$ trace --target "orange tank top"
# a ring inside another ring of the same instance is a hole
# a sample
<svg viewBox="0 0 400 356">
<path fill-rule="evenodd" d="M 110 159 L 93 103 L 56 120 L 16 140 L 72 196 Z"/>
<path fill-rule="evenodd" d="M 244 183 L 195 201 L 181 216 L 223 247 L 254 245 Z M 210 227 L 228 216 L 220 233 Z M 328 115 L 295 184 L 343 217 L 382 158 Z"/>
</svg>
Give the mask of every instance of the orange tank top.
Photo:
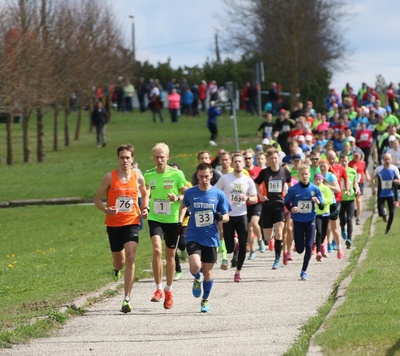
<svg viewBox="0 0 400 356">
<path fill-rule="evenodd" d="M 118 174 L 118 170 L 113 170 L 111 173 L 111 183 L 107 195 L 107 206 L 117 206 L 118 210 L 117 214 L 113 216 L 107 214 L 105 222 L 107 226 L 116 227 L 136 224 L 140 224 L 140 211 L 138 203 L 138 191 L 137 176 L 134 170 L 131 171 L 131 179 L 126 183 L 122 183 L 119 179 Z"/>
</svg>

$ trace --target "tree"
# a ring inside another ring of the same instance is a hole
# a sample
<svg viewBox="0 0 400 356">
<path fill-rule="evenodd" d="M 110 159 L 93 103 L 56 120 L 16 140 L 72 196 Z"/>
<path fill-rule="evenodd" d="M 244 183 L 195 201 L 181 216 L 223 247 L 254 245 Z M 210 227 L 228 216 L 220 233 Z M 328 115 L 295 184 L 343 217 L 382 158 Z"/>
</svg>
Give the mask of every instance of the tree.
<svg viewBox="0 0 400 356">
<path fill-rule="evenodd" d="M 282 83 L 283 88 L 288 88 L 291 93 L 298 93 L 311 80 L 320 75 L 323 69 L 329 71 L 337 67 L 345 54 L 344 42 L 338 26 L 345 16 L 342 10 L 343 1 L 337 0 L 249 0 L 245 2 L 238 0 L 224 0 L 229 9 L 227 15 L 228 19 L 224 21 L 227 35 L 224 41 L 225 48 L 232 50 L 238 47 L 242 52 L 253 54 L 255 58 L 263 61 L 266 72 L 266 80 Z M 294 105 L 294 96 L 292 95 L 291 105 Z"/>
</svg>

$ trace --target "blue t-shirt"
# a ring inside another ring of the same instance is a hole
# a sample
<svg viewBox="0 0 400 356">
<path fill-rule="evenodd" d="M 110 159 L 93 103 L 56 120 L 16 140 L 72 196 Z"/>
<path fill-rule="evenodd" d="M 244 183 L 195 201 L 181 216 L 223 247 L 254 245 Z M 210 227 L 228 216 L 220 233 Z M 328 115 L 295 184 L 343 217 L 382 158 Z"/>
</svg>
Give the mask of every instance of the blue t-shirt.
<svg viewBox="0 0 400 356">
<path fill-rule="evenodd" d="M 398 177 L 396 173 L 393 169 L 380 166 L 376 170 L 375 176 L 378 177 L 378 196 L 382 198 L 390 197 L 394 196 L 393 187 L 394 183 L 393 182 L 394 179 L 398 179 Z"/>
<path fill-rule="evenodd" d="M 182 203 L 184 206 L 189 208 L 191 213 L 186 233 L 186 243 L 190 242 L 194 242 L 202 246 L 212 247 L 216 247 L 220 245 L 220 238 L 218 228 L 218 222 L 214 220 L 214 213 L 218 212 L 222 214 L 226 214 L 231 211 L 231 207 L 223 191 L 212 186 L 209 190 L 205 191 L 200 190 L 198 186 L 186 189 Z"/>
<path fill-rule="evenodd" d="M 312 200 L 313 197 L 317 197 L 320 203 L 324 203 L 321 193 L 318 187 L 312 183 L 309 183 L 308 186 L 304 186 L 300 183 L 298 183 L 293 186 L 289 188 L 287 195 L 285 197 L 285 204 L 292 203 L 292 207 L 298 207 L 298 213 L 291 213 L 291 217 L 293 221 L 302 222 L 308 222 L 314 220 L 316 216 L 315 208 L 315 204 Z"/>
</svg>

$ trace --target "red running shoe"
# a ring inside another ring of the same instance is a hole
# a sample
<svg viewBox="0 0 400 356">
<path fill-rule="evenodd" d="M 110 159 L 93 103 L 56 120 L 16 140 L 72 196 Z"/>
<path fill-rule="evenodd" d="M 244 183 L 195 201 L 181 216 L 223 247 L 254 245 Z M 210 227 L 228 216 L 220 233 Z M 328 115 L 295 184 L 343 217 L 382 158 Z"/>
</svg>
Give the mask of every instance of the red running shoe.
<svg viewBox="0 0 400 356">
<path fill-rule="evenodd" d="M 173 306 L 173 298 L 172 291 L 165 291 L 164 308 L 167 309 L 171 309 Z"/>
<path fill-rule="evenodd" d="M 157 289 L 159 290 L 156 290 L 151 299 L 151 302 L 159 302 L 163 299 L 164 295 L 162 291 L 163 290 Z"/>
</svg>

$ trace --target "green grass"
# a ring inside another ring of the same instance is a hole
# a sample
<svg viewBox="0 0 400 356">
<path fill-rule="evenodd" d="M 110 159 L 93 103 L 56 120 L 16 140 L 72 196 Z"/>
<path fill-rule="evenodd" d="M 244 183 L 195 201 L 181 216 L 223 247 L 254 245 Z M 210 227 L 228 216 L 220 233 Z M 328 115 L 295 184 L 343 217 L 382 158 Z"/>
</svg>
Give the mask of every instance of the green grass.
<svg viewBox="0 0 400 356">
<path fill-rule="evenodd" d="M 395 220 L 390 235 L 384 235 L 385 224 L 379 219 L 373 236 L 368 236 L 368 256 L 355 271 L 353 278 L 346 292 L 346 301 L 326 323 L 326 330 L 317 336 L 316 341 L 322 345 L 324 355 L 335 355 L 339 354 L 356 355 L 393 355 L 400 354 L 399 332 L 400 328 L 400 315 L 399 294 L 400 286 L 398 256 L 397 250 L 400 240 L 399 234 L 400 220 Z"/>
</svg>

